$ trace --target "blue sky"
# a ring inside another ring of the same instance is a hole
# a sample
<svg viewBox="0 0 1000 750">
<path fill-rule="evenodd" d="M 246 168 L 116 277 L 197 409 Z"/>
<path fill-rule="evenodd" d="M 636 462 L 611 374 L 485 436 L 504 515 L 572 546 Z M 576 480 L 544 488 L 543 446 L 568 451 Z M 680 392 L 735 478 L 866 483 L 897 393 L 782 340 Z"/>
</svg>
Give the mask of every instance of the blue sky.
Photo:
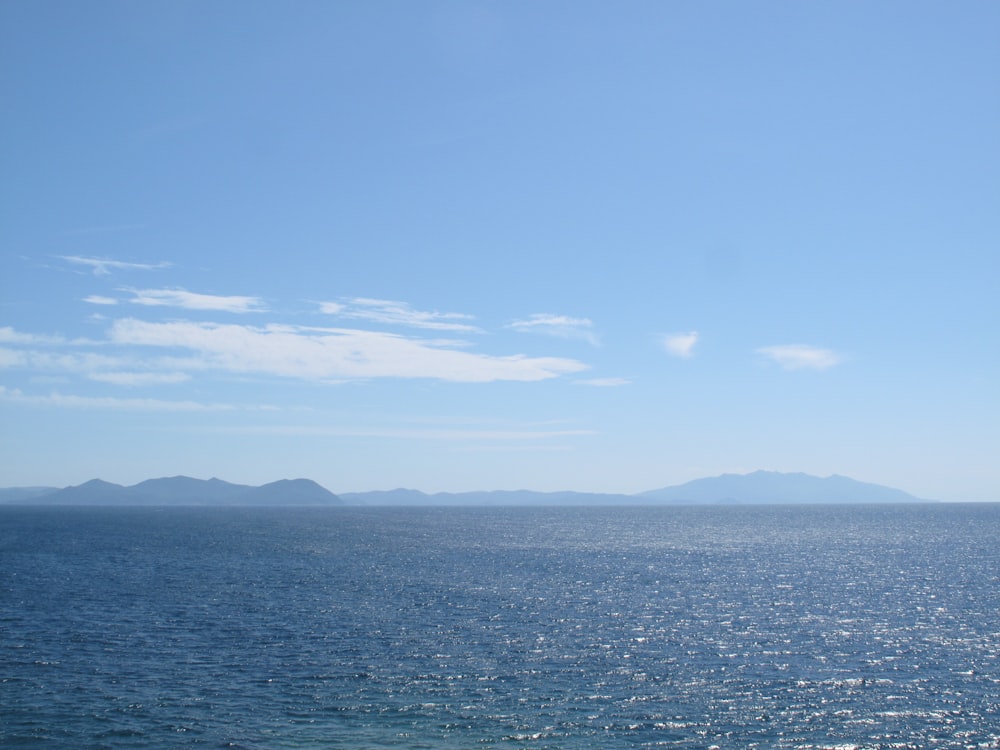
<svg viewBox="0 0 1000 750">
<path fill-rule="evenodd" d="M 45 2 L 0 4 L 0 249 L 0 486 L 77 484 L 95 476 L 124 484 L 178 474 L 256 484 L 286 477 L 311 477 L 336 492 L 407 487 L 428 490 L 518 489 L 636 492 L 725 472 L 763 469 L 846 475 L 945 500 L 1000 500 L 1000 6 L 993 2 L 496 2 Z"/>
</svg>

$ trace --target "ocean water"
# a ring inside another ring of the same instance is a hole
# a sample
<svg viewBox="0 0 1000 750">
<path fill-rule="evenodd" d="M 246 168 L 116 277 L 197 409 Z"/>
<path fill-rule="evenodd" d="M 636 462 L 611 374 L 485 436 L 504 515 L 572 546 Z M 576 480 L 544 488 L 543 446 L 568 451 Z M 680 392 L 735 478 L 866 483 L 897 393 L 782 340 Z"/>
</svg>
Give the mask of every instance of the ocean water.
<svg viewBox="0 0 1000 750">
<path fill-rule="evenodd" d="M 169 509 L 0 507 L 0 747 L 145 748 L 190 746 L 250 748 L 999 748 L 1000 735 L 1000 504 L 839 507 Z"/>
</svg>

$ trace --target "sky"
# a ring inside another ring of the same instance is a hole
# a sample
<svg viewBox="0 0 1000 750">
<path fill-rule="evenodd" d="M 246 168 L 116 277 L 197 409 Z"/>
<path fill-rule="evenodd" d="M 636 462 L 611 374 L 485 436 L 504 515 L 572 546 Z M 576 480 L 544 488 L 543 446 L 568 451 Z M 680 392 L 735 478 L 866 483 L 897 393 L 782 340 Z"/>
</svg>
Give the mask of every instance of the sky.
<svg viewBox="0 0 1000 750">
<path fill-rule="evenodd" d="M 1000 501 L 1000 6 L 983 2 L 647 2 L 229 1 L 9 0 L 0 11 L 0 486 L 67 486 L 97 477 L 122 484 L 176 474 L 250 484 L 307 476 L 336 493 L 407 487 L 429 492 L 519 488 L 634 493 L 728 472 L 764 470 L 844 475 L 940 500 Z"/>
</svg>

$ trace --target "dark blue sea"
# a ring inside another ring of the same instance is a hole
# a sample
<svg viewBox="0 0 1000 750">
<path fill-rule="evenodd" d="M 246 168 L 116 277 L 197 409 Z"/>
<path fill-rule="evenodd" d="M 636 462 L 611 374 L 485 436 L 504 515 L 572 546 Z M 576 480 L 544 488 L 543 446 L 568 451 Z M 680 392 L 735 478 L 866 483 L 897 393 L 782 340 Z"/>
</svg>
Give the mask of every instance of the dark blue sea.
<svg viewBox="0 0 1000 750">
<path fill-rule="evenodd" d="M 546 508 L 368 508 L 280 509 L 0 507 L 0 745 L 6 747 L 99 748 L 559 748 L 1000 748 L 1000 504 L 907 506 Z"/>
</svg>

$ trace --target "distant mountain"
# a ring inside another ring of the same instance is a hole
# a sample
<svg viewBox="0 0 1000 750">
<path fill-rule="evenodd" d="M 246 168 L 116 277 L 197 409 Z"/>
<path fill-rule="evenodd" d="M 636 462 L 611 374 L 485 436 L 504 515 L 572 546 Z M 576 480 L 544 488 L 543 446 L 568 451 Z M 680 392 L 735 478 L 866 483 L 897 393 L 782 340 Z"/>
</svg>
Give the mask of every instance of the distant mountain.
<svg viewBox="0 0 1000 750">
<path fill-rule="evenodd" d="M 3 502 L 54 505 L 226 506 L 318 506 L 343 505 L 341 499 L 316 483 L 309 479 L 282 480 L 257 487 L 229 483 L 218 479 L 200 480 L 182 476 L 149 480 L 127 487 L 95 479 L 80 485 L 41 493 L 26 497 L 22 496 Z"/>
<path fill-rule="evenodd" d="M 772 504 L 902 503 L 927 502 L 900 490 L 879 485 L 862 482 L 838 475 L 822 478 L 802 473 L 786 473 L 758 471 L 748 474 L 724 474 L 718 477 L 699 479 L 683 484 L 641 493 L 638 498 L 659 503 L 678 504 Z"/>
<path fill-rule="evenodd" d="M 462 506 L 479 505 L 500 506 L 526 505 L 543 506 L 699 504 L 768 504 L 911 503 L 924 501 L 899 490 L 837 476 L 822 478 L 800 473 L 784 473 L 760 471 L 745 475 L 726 474 L 633 495 L 569 492 L 502 491 L 428 494 L 413 489 L 405 489 L 341 494 L 342 500 L 351 505 L 376 505 L 415 506 L 419 505 Z"/>
<path fill-rule="evenodd" d="M 633 495 L 579 492 L 489 491 L 429 494 L 410 489 L 334 494 L 309 479 L 281 480 L 258 487 L 229 483 L 218 479 L 200 480 L 182 476 L 149 480 L 127 487 L 96 479 L 77 486 L 62 489 L 44 488 L 18 488 L 0 489 L 0 503 L 63 505 L 137 505 L 154 506 L 177 505 L 226 506 L 327 506 L 344 504 L 370 506 L 546 506 L 708 504 L 784 504 L 905 503 L 928 502 L 900 490 L 835 475 L 823 478 L 800 473 L 758 471 L 748 474 L 725 474 Z"/>
<path fill-rule="evenodd" d="M 128 491 L 125 487 L 98 479 L 93 479 L 83 484 L 69 487 L 36 498 L 33 504 L 96 505 L 112 505 L 139 504 L 130 501 Z"/>
<path fill-rule="evenodd" d="M 0 504 L 9 504 L 29 502 L 33 499 L 57 491 L 58 488 L 52 487 L 12 487 L 10 488 L 0 488 Z"/>
<path fill-rule="evenodd" d="M 257 487 L 252 487 L 238 497 L 240 505 L 294 505 L 298 506 L 315 505 L 340 505 L 344 504 L 342 499 L 330 492 L 314 481 L 302 478 L 293 480 L 284 479 Z"/>
<path fill-rule="evenodd" d="M 164 505 L 189 504 L 193 499 L 198 504 L 233 504 L 233 501 L 254 488 L 246 485 L 234 484 L 215 478 L 201 480 L 183 476 L 147 480 L 128 488 L 130 495 L 141 500 L 141 504 Z"/>
</svg>

